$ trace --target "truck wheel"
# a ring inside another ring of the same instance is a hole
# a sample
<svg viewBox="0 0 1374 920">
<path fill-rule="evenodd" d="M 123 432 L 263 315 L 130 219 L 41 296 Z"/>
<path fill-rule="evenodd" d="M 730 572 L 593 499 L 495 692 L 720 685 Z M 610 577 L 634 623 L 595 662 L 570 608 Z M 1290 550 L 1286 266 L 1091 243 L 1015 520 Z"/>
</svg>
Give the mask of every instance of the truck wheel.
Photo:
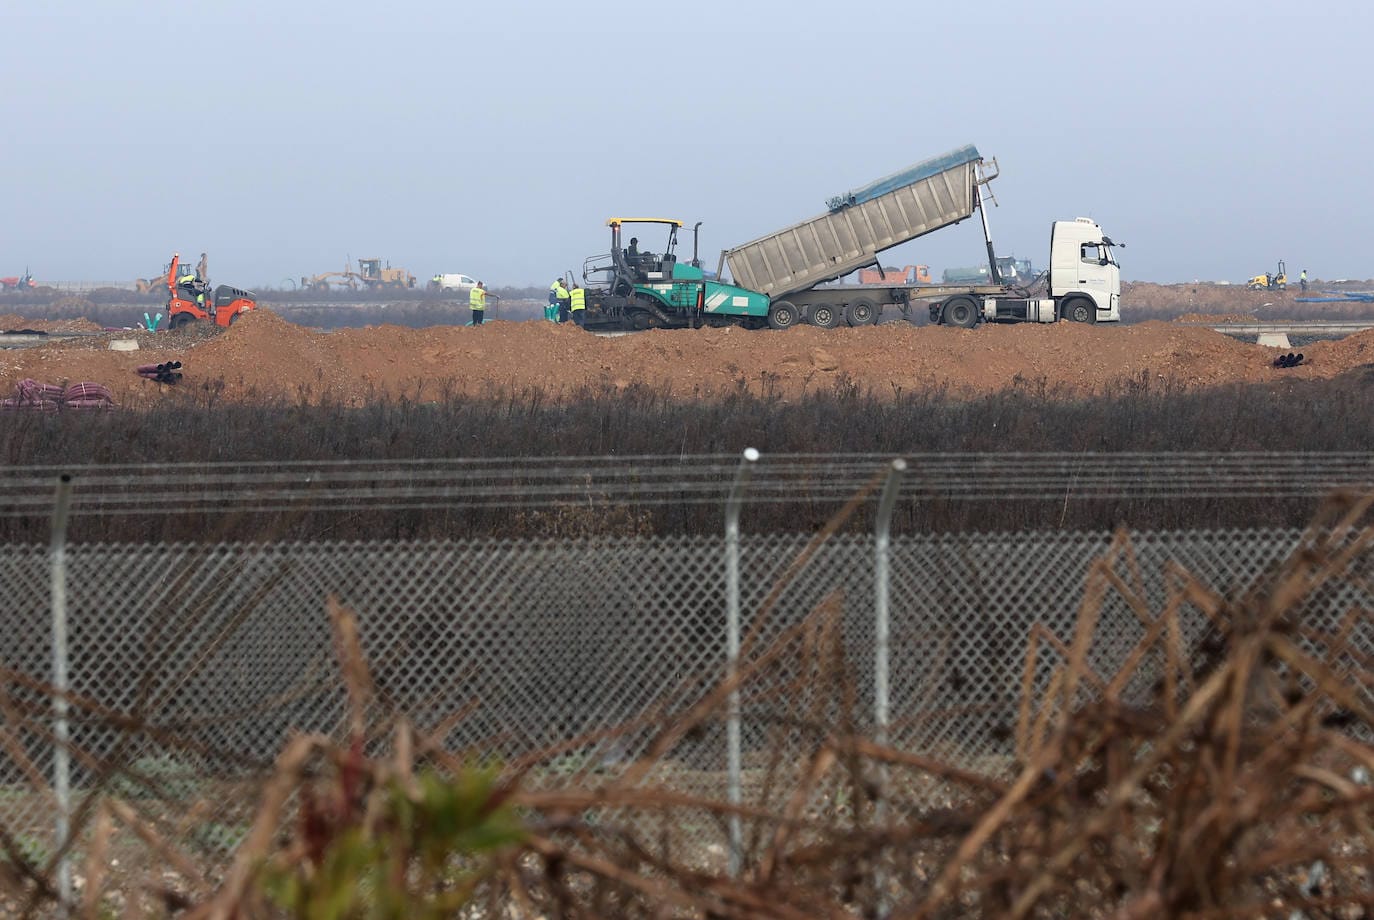
<svg viewBox="0 0 1374 920">
<path fill-rule="evenodd" d="M 768 315 L 768 324 L 772 329 L 781 330 L 790 328 L 797 324 L 799 316 L 797 308 L 789 301 L 779 301 L 771 304 Z"/>
<path fill-rule="evenodd" d="M 1068 300 L 1062 305 L 1060 314 L 1061 318 L 1080 323 L 1095 323 L 1096 317 L 1096 308 L 1093 302 L 1085 298 L 1077 297 Z"/>
<path fill-rule="evenodd" d="M 825 329 L 835 328 L 840 323 L 840 314 L 834 305 L 822 303 L 811 307 L 809 311 L 809 320 L 812 325 Z"/>
<path fill-rule="evenodd" d="M 169 329 L 173 331 L 180 330 L 196 322 L 196 318 L 192 314 L 183 312 L 178 313 L 171 317 L 169 324 Z"/>
<path fill-rule="evenodd" d="M 956 297 L 946 302 L 942 316 L 942 323 L 961 328 L 973 328 L 977 322 L 977 304 L 969 297 Z"/>
<path fill-rule="evenodd" d="M 877 306 L 873 301 L 867 298 L 859 298 L 849 303 L 845 309 L 845 319 L 850 326 L 855 327 L 870 325 L 877 321 L 879 313 Z"/>
</svg>

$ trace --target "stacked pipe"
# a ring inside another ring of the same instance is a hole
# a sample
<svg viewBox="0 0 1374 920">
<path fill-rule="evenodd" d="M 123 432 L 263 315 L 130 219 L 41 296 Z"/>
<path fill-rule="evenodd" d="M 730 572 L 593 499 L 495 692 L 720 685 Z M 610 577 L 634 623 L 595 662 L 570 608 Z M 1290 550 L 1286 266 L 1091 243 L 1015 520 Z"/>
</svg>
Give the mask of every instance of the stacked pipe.
<svg viewBox="0 0 1374 920">
<path fill-rule="evenodd" d="M 14 396 L 0 400 L 0 409 L 20 409 L 40 411 L 56 411 L 60 409 L 98 409 L 113 408 L 114 404 L 109 388 L 99 383 L 83 382 L 66 385 L 42 383 L 32 379 L 18 381 Z"/>
<path fill-rule="evenodd" d="M 165 384 L 174 384 L 183 378 L 180 369 L 183 364 L 179 361 L 170 361 L 163 363 L 142 365 L 136 368 L 136 373 L 141 377 Z"/>
<path fill-rule="evenodd" d="M 1277 368 L 1290 368 L 1303 364 L 1304 360 L 1304 355 L 1300 353 L 1295 354 L 1289 353 L 1275 358 L 1272 365 Z"/>
</svg>

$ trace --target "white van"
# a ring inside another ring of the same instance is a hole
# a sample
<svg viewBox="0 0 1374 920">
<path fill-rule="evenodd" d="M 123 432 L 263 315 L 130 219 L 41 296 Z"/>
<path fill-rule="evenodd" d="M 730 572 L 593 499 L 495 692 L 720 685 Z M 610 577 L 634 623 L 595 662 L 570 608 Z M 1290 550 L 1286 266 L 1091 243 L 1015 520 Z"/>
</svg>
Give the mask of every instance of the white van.
<svg viewBox="0 0 1374 920">
<path fill-rule="evenodd" d="M 430 280 L 430 288 L 443 291 L 469 292 L 477 285 L 477 279 L 463 274 L 448 273 L 444 274 L 437 274 Z"/>
</svg>

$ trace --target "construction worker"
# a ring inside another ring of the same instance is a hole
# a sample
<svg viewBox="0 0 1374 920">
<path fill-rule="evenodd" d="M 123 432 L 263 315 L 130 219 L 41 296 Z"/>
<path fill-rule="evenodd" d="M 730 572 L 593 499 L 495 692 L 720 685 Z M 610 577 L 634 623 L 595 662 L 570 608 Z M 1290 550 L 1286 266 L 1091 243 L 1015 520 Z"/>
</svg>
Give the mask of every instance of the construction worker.
<svg viewBox="0 0 1374 920">
<path fill-rule="evenodd" d="M 483 325 L 487 294 L 483 282 L 479 281 L 471 291 L 469 300 L 471 313 L 471 325 Z"/>
<path fill-rule="evenodd" d="M 204 310 L 206 286 L 199 276 L 195 273 L 189 271 L 177 277 L 177 285 L 193 295 L 198 308 Z"/>
<path fill-rule="evenodd" d="M 573 322 L 580 327 L 584 327 L 585 311 L 585 290 L 574 283 L 569 293 L 570 311 Z"/>
<path fill-rule="evenodd" d="M 1308 287 L 1307 270 L 1303 269 L 1300 274 L 1299 282 L 1301 291 L 1306 292 Z"/>
<path fill-rule="evenodd" d="M 548 297 L 548 304 L 545 311 L 546 319 L 555 322 L 557 321 L 558 306 L 558 291 L 562 285 L 562 278 L 556 278 L 554 282 L 550 285 Z"/>
<path fill-rule="evenodd" d="M 556 281 L 552 291 L 556 298 L 557 306 L 556 322 L 561 323 L 568 322 L 569 312 L 570 295 L 561 278 Z"/>
</svg>

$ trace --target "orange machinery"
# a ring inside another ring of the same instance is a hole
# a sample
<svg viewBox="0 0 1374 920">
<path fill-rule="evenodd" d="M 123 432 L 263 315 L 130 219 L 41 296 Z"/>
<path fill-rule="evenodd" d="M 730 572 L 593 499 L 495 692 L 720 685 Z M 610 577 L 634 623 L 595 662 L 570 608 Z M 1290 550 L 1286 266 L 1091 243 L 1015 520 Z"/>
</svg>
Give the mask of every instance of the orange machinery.
<svg viewBox="0 0 1374 920">
<path fill-rule="evenodd" d="M 932 283 L 928 265 L 908 265 L 901 269 L 889 268 L 882 271 L 876 268 L 860 269 L 858 284 L 913 284 Z"/>
<path fill-rule="evenodd" d="M 184 282 L 180 281 L 180 264 L 179 253 L 174 253 L 166 278 L 169 295 L 167 310 L 170 329 L 177 330 L 196 322 L 207 320 L 221 327 L 229 327 L 240 314 L 255 309 L 257 305 L 255 294 L 229 285 L 220 285 L 211 291 L 208 284 L 194 271 L 189 272 L 193 279 Z"/>
</svg>

